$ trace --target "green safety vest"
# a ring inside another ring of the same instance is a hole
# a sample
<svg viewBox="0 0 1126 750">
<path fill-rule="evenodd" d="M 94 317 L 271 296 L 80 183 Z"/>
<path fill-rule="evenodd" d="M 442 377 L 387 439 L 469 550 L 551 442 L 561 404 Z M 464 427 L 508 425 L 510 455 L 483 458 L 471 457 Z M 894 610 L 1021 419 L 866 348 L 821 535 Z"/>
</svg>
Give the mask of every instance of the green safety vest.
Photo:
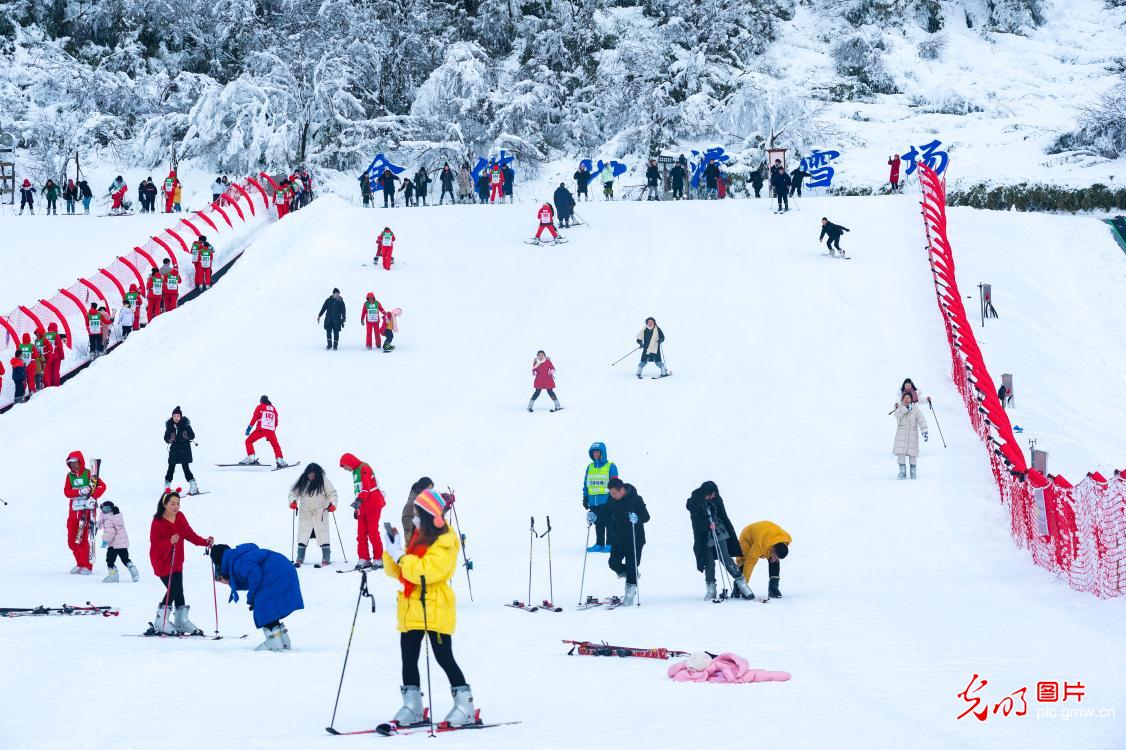
<svg viewBox="0 0 1126 750">
<path fill-rule="evenodd" d="M 130 308 L 134 308 L 137 306 L 139 294 L 136 292 L 131 291 L 126 293 L 124 300 L 124 303 Z"/>
<path fill-rule="evenodd" d="M 23 360 L 25 364 L 30 363 L 33 357 L 34 348 L 34 344 L 24 344 L 20 343 L 18 347 L 19 357 Z"/>
<path fill-rule="evenodd" d="M 166 178 L 164 186 L 165 192 L 170 193 L 173 191 L 175 182 L 173 178 Z"/>
<path fill-rule="evenodd" d="M 55 346 L 58 338 L 58 332 L 48 331 L 45 336 L 47 341 L 51 343 L 53 347 Z"/>
<path fill-rule="evenodd" d="M 99 334 L 101 331 L 102 320 L 99 312 L 88 312 L 88 326 L 91 334 Z"/>
<path fill-rule="evenodd" d="M 211 265 L 212 251 L 209 247 L 202 247 L 199 252 L 201 266 L 208 269 Z"/>
<path fill-rule="evenodd" d="M 365 308 L 365 321 L 373 323 L 378 322 L 379 316 L 379 308 L 380 304 L 377 300 L 372 302 L 365 302 L 364 306 Z"/>
<path fill-rule="evenodd" d="M 393 241 L 393 236 L 391 232 L 383 232 L 382 235 L 382 246 L 388 246 L 392 245 Z"/>
<path fill-rule="evenodd" d="M 178 288 L 180 277 L 174 270 L 166 276 L 165 284 L 167 291 L 178 291 Z"/>
<path fill-rule="evenodd" d="M 91 485 L 91 477 L 88 469 L 77 475 L 71 473 L 67 475 L 72 489 L 78 489 Z"/>
<path fill-rule="evenodd" d="M 362 490 L 362 480 L 361 478 L 363 469 L 368 466 L 366 463 L 361 463 L 352 471 L 354 490 L 354 496 L 357 498 Z"/>
<path fill-rule="evenodd" d="M 597 467 L 593 462 L 588 465 L 586 475 L 586 488 L 588 497 L 603 496 L 608 494 L 608 483 L 610 479 L 610 471 L 611 463 L 607 460 L 602 467 Z"/>
<path fill-rule="evenodd" d="M 152 289 L 152 294 L 162 294 L 163 290 L 163 277 L 157 276 L 151 277 Z"/>
</svg>

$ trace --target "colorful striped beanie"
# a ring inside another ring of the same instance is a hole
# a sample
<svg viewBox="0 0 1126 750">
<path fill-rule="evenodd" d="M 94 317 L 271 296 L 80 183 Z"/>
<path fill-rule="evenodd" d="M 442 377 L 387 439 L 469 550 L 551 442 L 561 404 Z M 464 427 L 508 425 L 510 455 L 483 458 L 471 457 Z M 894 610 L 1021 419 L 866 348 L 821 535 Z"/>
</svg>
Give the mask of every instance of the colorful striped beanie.
<svg viewBox="0 0 1126 750">
<path fill-rule="evenodd" d="M 446 508 L 446 502 L 441 495 L 432 489 L 428 489 L 418 494 L 415 499 L 415 507 L 430 514 L 433 518 L 434 525 L 439 528 L 443 527 L 445 523 L 443 516 Z"/>
</svg>

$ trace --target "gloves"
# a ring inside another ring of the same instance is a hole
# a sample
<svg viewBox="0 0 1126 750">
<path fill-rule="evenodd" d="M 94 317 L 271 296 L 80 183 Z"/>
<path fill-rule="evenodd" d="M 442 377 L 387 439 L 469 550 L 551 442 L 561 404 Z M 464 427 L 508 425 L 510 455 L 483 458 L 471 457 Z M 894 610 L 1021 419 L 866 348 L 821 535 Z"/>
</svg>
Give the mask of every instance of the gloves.
<svg viewBox="0 0 1126 750">
<path fill-rule="evenodd" d="M 447 492 L 445 493 L 440 493 L 441 498 L 442 497 L 446 504 L 447 509 L 455 503 L 456 498 L 453 492 Z"/>
<path fill-rule="evenodd" d="M 586 518 L 588 524 L 592 524 L 596 522 L 597 517 L 594 511 L 587 511 Z"/>
<path fill-rule="evenodd" d="M 86 501 L 86 509 L 89 511 L 96 509 L 97 505 L 96 501 L 92 497 Z"/>
<path fill-rule="evenodd" d="M 289 505 L 289 509 L 296 511 L 298 510 L 298 505 L 296 501 L 292 501 Z"/>
<path fill-rule="evenodd" d="M 392 539 L 384 527 L 380 527 L 380 536 L 385 554 L 389 555 L 393 561 L 398 562 L 404 553 L 401 543 L 398 541 L 400 537 L 396 535 L 395 539 Z"/>
<path fill-rule="evenodd" d="M 628 518 L 631 524 L 635 524 L 638 523 L 638 515 L 634 512 L 629 512 Z"/>
<path fill-rule="evenodd" d="M 249 436 L 251 432 L 251 426 L 248 426 L 245 433 L 246 436 Z"/>
<path fill-rule="evenodd" d="M 108 547 L 108 542 L 104 539 L 103 539 L 100 546 L 104 549 Z"/>
<path fill-rule="evenodd" d="M 924 432 L 923 435 L 924 442 L 927 442 L 929 438 L 929 436 L 927 432 Z"/>
<path fill-rule="evenodd" d="M 358 511 L 362 504 L 361 500 L 357 498 L 351 503 L 351 507 L 358 512 Z"/>
<path fill-rule="evenodd" d="M 331 513 L 335 512 L 336 508 L 336 506 L 332 504 L 329 504 L 327 508 L 328 512 Z"/>
<path fill-rule="evenodd" d="M 83 486 L 78 491 L 80 495 L 84 497 L 90 495 L 92 490 L 89 486 Z"/>
<path fill-rule="evenodd" d="M 358 520 L 359 512 L 358 510 L 354 510 L 353 517 L 356 520 Z"/>
<path fill-rule="evenodd" d="M 254 608 L 254 604 L 253 603 L 248 601 L 248 605 L 249 611 L 253 612 Z"/>
</svg>

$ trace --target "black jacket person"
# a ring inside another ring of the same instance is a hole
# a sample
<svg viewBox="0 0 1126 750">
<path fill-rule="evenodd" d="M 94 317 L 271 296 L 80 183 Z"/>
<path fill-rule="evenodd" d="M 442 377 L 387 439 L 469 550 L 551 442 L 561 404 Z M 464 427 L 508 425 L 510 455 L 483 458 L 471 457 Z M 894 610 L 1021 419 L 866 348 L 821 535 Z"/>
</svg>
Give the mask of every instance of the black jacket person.
<svg viewBox="0 0 1126 750">
<path fill-rule="evenodd" d="M 334 288 L 331 296 L 326 299 L 317 317 L 318 324 L 324 316 L 324 326 L 326 333 L 326 349 L 337 349 L 339 333 L 346 321 L 346 308 L 338 288 Z"/>
</svg>

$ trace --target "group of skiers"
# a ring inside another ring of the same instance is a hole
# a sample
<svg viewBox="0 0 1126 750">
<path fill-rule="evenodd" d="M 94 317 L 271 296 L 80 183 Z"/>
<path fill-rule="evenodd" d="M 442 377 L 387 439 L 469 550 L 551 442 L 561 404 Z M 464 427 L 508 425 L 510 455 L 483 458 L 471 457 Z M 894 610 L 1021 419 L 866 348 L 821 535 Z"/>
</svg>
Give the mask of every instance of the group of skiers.
<svg viewBox="0 0 1126 750">
<path fill-rule="evenodd" d="M 76 206 L 81 201 L 85 213 L 89 214 L 90 203 L 93 196 L 92 190 L 85 179 L 68 179 L 65 185 L 61 186 L 52 179 L 48 179 L 42 186 L 41 190 L 46 203 L 46 215 L 57 215 L 57 199 L 62 198 L 65 204 L 65 214 L 70 215 L 76 214 Z M 26 177 L 20 187 L 20 216 L 24 213 L 25 208 L 32 216 L 34 212 L 34 202 L 37 189 Z"/>
<path fill-rule="evenodd" d="M 395 207 L 397 193 L 402 195 L 406 206 L 428 206 L 429 184 L 436 181 L 440 187 L 439 205 L 443 205 L 448 195 L 450 203 L 481 203 L 512 202 L 514 197 L 515 171 L 510 164 L 495 164 L 483 170 L 474 178 L 468 162 L 464 162 L 457 171 L 446 161 L 432 179 L 431 171 L 422 166 L 412 175 L 405 175 L 401 179 L 389 168 L 374 176 L 367 170 L 358 177 L 363 207 L 374 206 L 373 189 L 383 192 L 383 207 Z M 456 197 L 454 190 L 456 183 L 457 189 Z"/>
<path fill-rule="evenodd" d="M 65 355 L 65 348 L 70 345 L 65 333 L 59 332 L 57 323 L 50 323 L 46 332 L 41 328 L 36 328 L 34 340 L 30 333 L 24 333 L 9 364 L 11 368 L 14 390 L 14 403 L 26 403 L 37 390 L 61 385 L 61 365 Z M 5 370 L 2 362 L 0 362 L 0 393 L 2 393 Z"/>
<path fill-rule="evenodd" d="M 364 327 L 366 348 L 389 352 L 395 349 L 393 342 L 395 334 L 399 329 L 398 320 L 402 313 L 400 308 L 385 309 L 373 292 L 368 292 L 361 308 L 361 318 Z M 346 322 L 347 315 L 346 306 L 339 288 L 334 288 L 329 297 L 325 299 L 316 318 L 318 324 L 322 324 L 322 317 L 326 338 L 326 350 L 338 350 L 340 333 Z M 390 249 L 388 245 L 385 258 L 390 258 Z M 390 264 L 389 260 L 385 260 L 385 267 L 389 268 Z"/>
<path fill-rule="evenodd" d="M 278 185 L 274 193 L 273 201 L 277 211 L 279 219 L 308 205 L 314 199 L 313 180 L 306 168 L 302 167 L 282 180 Z M 216 183 L 213 187 L 213 197 L 215 186 L 222 184 L 218 177 Z"/>
</svg>

